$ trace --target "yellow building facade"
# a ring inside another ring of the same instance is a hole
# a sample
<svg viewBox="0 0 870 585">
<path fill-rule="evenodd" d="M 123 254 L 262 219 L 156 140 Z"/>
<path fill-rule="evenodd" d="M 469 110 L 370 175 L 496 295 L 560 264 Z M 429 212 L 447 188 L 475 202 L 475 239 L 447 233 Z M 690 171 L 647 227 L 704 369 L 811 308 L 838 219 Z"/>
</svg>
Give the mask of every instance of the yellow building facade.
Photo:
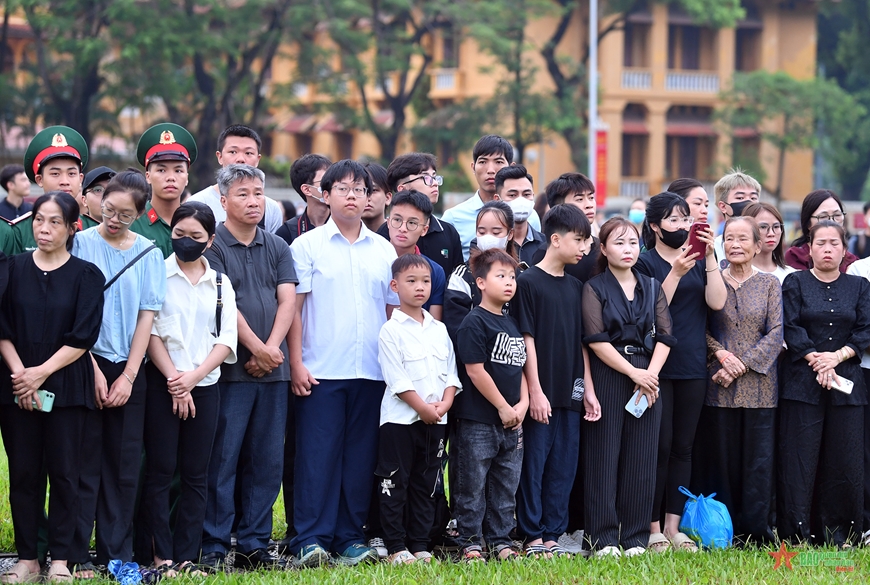
<svg viewBox="0 0 870 585">
<path fill-rule="evenodd" d="M 659 192 L 673 179 L 687 175 L 711 184 L 735 162 L 735 151 L 756 154 L 767 175 L 767 186 L 776 187 L 776 150 L 760 142 L 754 129 L 744 129 L 732 138 L 722 133 L 713 118 L 720 90 L 727 89 L 735 72 L 757 70 L 784 71 L 801 80 L 813 77 L 816 69 L 816 2 L 781 3 L 770 0 L 745 3 L 746 17 L 733 28 L 718 30 L 695 25 L 688 16 L 667 5 L 657 4 L 628 16 L 624 25 L 604 36 L 599 47 L 599 121 L 606 130 L 606 175 L 608 196 L 648 196 Z M 457 42 L 452 34 L 439 31 L 432 37 L 429 97 L 440 106 L 474 97 L 487 98 L 493 95 L 500 74 L 492 59 L 469 38 Z M 300 113 L 284 108 L 273 112 L 277 125 L 272 137 L 272 154 L 292 160 L 308 152 L 319 152 L 334 158 L 379 157 L 379 144 L 369 132 L 341 127 L 333 115 Z M 574 171 L 568 146 L 558 134 L 549 135 L 544 142 L 527 147 L 525 162 L 541 187 L 563 172 Z M 788 153 L 782 187 L 785 199 L 800 199 L 812 189 L 812 151 Z M 588 3 L 579 1 L 559 49 L 560 56 L 580 60 L 587 41 Z M 525 36 L 532 43 L 548 40 L 557 24 L 556 16 L 545 16 L 530 22 Z M 380 124 L 392 122 L 379 88 L 369 88 L 370 110 Z M 549 92 L 554 88 L 538 50 L 530 49 L 526 58 L 538 68 L 538 91 Z M 294 86 L 298 104 L 306 109 L 322 99 L 311 85 Z M 273 64 L 273 83 L 289 82 L 293 69 L 291 62 Z M 466 168 L 471 164 L 471 153 L 438 153 L 440 158 L 454 157 Z M 399 153 L 415 149 L 407 133 L 399 143 Z M 354 87 L 347 87 L 349 105 L 361 107 Z M 603 7 L 602 31 L 616 18 Z M 512 128 L 494 129 L 509 137 Z M 410 110 L 408 127 L 415 122 Z"/>
</svg>

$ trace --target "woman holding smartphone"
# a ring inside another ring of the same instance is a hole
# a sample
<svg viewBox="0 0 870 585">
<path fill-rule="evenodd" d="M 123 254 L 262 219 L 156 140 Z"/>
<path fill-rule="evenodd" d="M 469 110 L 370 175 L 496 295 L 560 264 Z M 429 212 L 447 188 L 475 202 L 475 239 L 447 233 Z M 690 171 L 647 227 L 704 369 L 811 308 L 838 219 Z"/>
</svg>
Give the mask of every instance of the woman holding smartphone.
<svg viewBox="0 0 870 585">
<path fill-rule="evenodd" d="M 67 563 L 71 556 L 80 503 L 79 498 L 78 470 L 86 457 L 100 456 L 82 449 L 82 437 L 88 411 L 94 409 L 94 370 L 88 351 L 98 339 L 103 305 L 104 276 L 95 265 L 70 255 L 79 215 L 79 204 L 67 193 L 55 191 L 41 196 L 34 204 L 32 227 L 38 249 L 9 258 L 9 286 L 4 297 L 0 314 L 0 353 L 3 359 L 0 369 L 0 427 L 9 463 L 10 499 L 18 562 L 0 577 L 2 583 L 32 582 L 41 573 L 37 553 L 38 530 L 43 520 L 47 476 L 51 486 L 48 514 L 48 542 L 52 557 L 47 579 L 52 582 L 72 580 Z M 6 263 L 3 255 L 4 285 Z"/>
<path fill-rule="evenodd" d="M 689 231 L 693 221 L 686 200 L 673 193 L 665 192 L 650 198 L 642 235 L 647 249 L 637 261 L 637 272 L 658 279 L 668 300 L 673 324 L 673 336 L 678 340 L 659 374 L 662 405 L 662 418 L 659 442 L 656 483 L 649 548 L 656 552 L 663 552 L 672 546 L 678 550 L 697 551 L 696 544 L 678 529 L 686 498 L 679 491 L 679 487 L 689 485 L 692 461 L 691 456 L 695 434 L 706 391 L 706 349 L 705 326 L 708 309 L 719 310 L 725 305 L 726 289 L 715 260 L 712 231 L 708 228 L 698 233 L 698 239 L 706 245 L 703 255 L 688 246 Z M 664 530 L 661 523 L 661 509 L 664 502 L 665 507 Z M 729 362 L 729 367 L 737 366 Z"/>
<path fill-rule="evenodd" d="M 784 335 L 788 350 L 783 374 L 788 383 L 783 385 L 779 403 L 779 465 L 777 487 L 777 516 L 780 537 L 838 545 L 857 544 L 863 522 L 863 469 L 864 407 L 867 403 L 867 394 L 860 366 L 861 353 L 870 345 L 870 282 L 861 277 L 839 272 L 846 250 L 846 234 L 839 223 L 823 221 L 809 229 L 808 244 L 813 268 L 787 275 L 783 283 Z M 853 384 L 850 394 L 836 389 L 847 390 Z"/>
<path fill-rule="evenodd" d="M 215 238 L 215 216 L 208 206 L 199 202 L 187 202 L 176 209 L 171 221 L 173 254 L 166 259 L 167 298 L 155 317 L 148 352 L 151 362 L 145 366 L 147 389 L 145 428 L 146 468 L 141 501 L 145 539 L 152 543 L 154 564 L 170 577 L 180 573 L 203 574 L 197 569 L 205 514 L 208 465 L 217 425 L 220 395 L 217 383 L 222 363 L 236 363 L 237 313 L 234 289 L 226 275 L 218 275 L 203 256 Z M 177 465 L 180 474 L 181 494 L 173 532 L 170 522 L 170 487 Z"/>
<path fill-rule="evenodd" d="M 585 284 L 583 292 L 583 314 L 584 342 L 591 348 L 590 365 L 601 407 L 600 420 L 583 424 L 586 532 L 598 556 L 620 555 L 620 544 L 628 557 L 643 553 L 648 545 L 656 474 L 656 459 L 662 404 L 658 399 L 659 373 L 676 341 L 670 334 L 672 325 L 667 300 L 659 282 L 636 271 L 635 266 L 640 253 L 638 232 L 633 223 L 621 216 L 606 221 L 599 233 L 601 247 L 598 262 L 599 273 Z M 641 399 L 650 406 L 639 418 L 626 411 L 626 405 L 640 406 Z M 646 337 L 655 328 L 654 341 Z"/>
</svg>

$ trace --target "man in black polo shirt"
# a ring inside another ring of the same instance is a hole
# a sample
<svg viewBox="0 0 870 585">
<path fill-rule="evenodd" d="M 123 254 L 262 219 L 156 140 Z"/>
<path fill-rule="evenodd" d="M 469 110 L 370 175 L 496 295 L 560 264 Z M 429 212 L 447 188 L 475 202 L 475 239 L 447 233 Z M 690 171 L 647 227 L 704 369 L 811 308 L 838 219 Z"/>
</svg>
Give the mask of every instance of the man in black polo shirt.
<svg viewBox="0 0 870 585">
<path fill-rule="evenodd" d="M 283 240 L 257 227 L 265 210 L 264 173 L 256 168 L 242 163 L 223 167 L 216 175 L 222 204 L 227 213 L 227 221 L 217 226 L 214 244 L 204 255 L 212 268 L 227 275 L 235 288 L 239 315 L 239 341 L 236 364 L 222 366 L 219 385 L 221 394 L 219 422 L 209 469 L 206 521 L 203 529 L 202 563 L 214 567 L 221 566 L 230 547 L 230 536 L 235 512 L 234 491 L 236 482 L 241 482 L 243 494 L 237 532 L 235 567 L 248 568 L 283 566 L 283 561 L 267 552 L 272 526 L 272 506 L 280 491 L 283 463 L 283 442 L 287 412 L 289 366 L 286 339 L 295 311 L 295 287 L 297 280 L 290 250 Z M 244 462 L 241 473 L 236 474 L 240 454 Z"/>
<path fill-rule="evenodd" d="M 402 155 L 392 161 L 387 170 L 387 177 L 390 189 L 393 194 L 403 190 L 416 190 L 427 195 L 434 207 L 439 197 L 439 187 L 444 179 L 436 173 L 436 158 L 433 154 L 416 152 Z M 448 279 L 456 267 L 464 262 L 459 234 L 452 224 L 432 216 L 430 220 L 429 231 L 417 241 L 420 253 L 439 264 L 444 270 Z M 390 234 L 385 222 L 378 233 L 388 239 Z"/>
</svg>

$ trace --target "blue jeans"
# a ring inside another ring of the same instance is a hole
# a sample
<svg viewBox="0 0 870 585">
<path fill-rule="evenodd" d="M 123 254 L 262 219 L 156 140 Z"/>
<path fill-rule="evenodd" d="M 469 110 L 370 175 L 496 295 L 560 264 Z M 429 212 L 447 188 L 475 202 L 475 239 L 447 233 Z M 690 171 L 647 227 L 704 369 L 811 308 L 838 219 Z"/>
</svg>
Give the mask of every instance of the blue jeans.
<svg viewBox="0 0 870 585">
<path fill-rule="evenodd" d="M 203 527 L 202 553 L 206 554 L 214 552 L 226 553 L 230 547 L 230 538 L 235 514 L 234 493 L 236 482 L 241 482 L 241 514 L 237 530 L 237 551 L 244 554 L 268 547 L 272 526 L 272 508 L 280 490 L 283 467 L 283 446 L 287 412 L 288 386 L 286 381 L 271 382 L 236 382 L 220 383 L 220 405 L 217 429 L 209 467 L 206 515 Z M 240 456 L 248 463 L 243 467 L 241 477 L 237 477 L 237 467 Z"/>
<path fill-rule="evenodd" d="M 554 408 L 548 424 L 542 424 L 528 417 L 523 425 L 525 448 L 520 485 L 517 495 L 517 519 L 520 533 L 529 541 L 541 538 L 545 541 L 556 541 L 567 529 L 569 500 L 577 468 L 580 440 L 580 412 L 564 408 Z"/>
<path fill-rule="evenodd" d="M 450 479 L 453 490 L 454 514 L 456 519 L 460 546 L 481 545 L 482 537 L 491 549 L 512 543 L 509 534 L 514 527 L 515 496 L 519 483 L 523 459 L 523 428 L 516 431 L 489 424 L 463 419 L 457 419 L 450 454 L 453 467 Z"/>
<path fill-rule="evenodd" d="M 297 534 L 290 544 L 291 550 L 298 553 L 301 547 L 314 544 L 341 555 L 350 545 L 364 543 L 363 526 L 368 515 L 377 460 L 380 407 L 385 387 L 384 382 L 363 379 L 337 380 L 320 380 L 308 397 L 295 397 L 296 419 L 296 448 L 294 518 Z"/>
</svg>

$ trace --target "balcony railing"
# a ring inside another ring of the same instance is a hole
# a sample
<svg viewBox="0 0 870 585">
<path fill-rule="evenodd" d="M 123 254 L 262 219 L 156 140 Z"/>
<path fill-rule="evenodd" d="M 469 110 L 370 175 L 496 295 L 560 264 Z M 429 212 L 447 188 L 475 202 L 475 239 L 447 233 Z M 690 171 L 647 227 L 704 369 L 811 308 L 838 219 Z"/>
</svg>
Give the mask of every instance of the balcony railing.
<svg viewBox="0 0 870 585">
<path fill-rule="evenodd" d="M 719 76 L 715 73 L 693 72 L 683 72 L 669 71 L 666 77 L 665 86 L 666 90 L 673 91 L 704 93 L 719 93 Z"/>
<path fill-rule="evenodd" d="M 635 180 L 627 180 L 623 179 L 620 183 L 619 195 L 623 197 L 631 197 L 636 198 L 649 196 L 649 184 L 647 181 Z"/>
<path fill-rule="evenodd" d="M 433 71 L 433 88 L 437 91 L 449 91 L 457 89 L 457 69 L 441 69 Z"/>
<path fill-rule="evenodd" d="M 622 73 L 622 78 L 621 85 L 623 89 L 634 89 L 643 90 L 650 89 L 652 78 L 650 70 L 624 69 Z"/>
</svg>

